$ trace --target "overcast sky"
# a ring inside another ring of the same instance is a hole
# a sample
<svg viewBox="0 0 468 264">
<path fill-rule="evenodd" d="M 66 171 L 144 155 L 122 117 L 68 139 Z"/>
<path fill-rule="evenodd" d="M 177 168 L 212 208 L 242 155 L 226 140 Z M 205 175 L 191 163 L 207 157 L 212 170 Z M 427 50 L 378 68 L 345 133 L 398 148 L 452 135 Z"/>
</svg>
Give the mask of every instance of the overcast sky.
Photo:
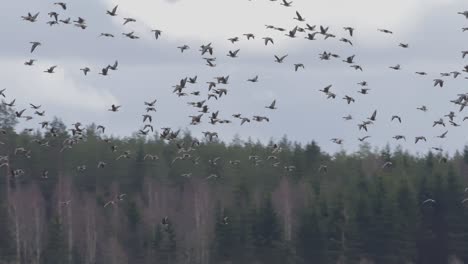
<svg viewBox="0 0 468 264">
<path fill-rule="evenodd" d="M 287 135 L 290 140 L 305 143 L 315 139 L 324 150 L 332 153 L 341 149 L 355 152 L 360 142 L 356 139 L 370 134 L 369 142 L 374 146 L 397 145 L 392 135 L 406 135 L 408 142 L 398 142 L 411 152 L 425 152 L 432 147 L 441 147 L 450 152 L 463 147 L 467 142 L 466 124 L 459 127 L 450 126 L 446 117 L 447 127 L 431 127 L 434 121 L 454 110 L 457 115 L 455 122 L 462 124 L 468 110 L 459 113 L 457 106 L 450 103 L 460 93 L 468 92 L 466 73 L 456 79 L 446 76 L 444 88 L 433 87 L 433 79 L 440 78 L 441 72 L 461 71 L 468 61 L 461 58 L 461 50 L 468 50 L 468 32 L 462 33 L 462 27 L 468 27 L 468 20 L 456 13 L 468 9 L 468 2 L 461 0 L 295 0 L 290 8 L 282 6 L 279 1 L 249 0 L 91 0 L 69 1 L 67 11 L 62 10 L 52 1 L 25 0 L 4 2 L 0 32 L 3 37 L 0 52 L 1 87 L 6 88 L 6 102 L 17 97 L 17 109 L 27 108 L 29 103 L 42 104 L 47 116 L 22 123 L 22 127 L 37 127 L 38 122 L 60 116 L 68 126 L 77 121 L 87 124 L 93 122 L 107 126 L 109 133 L 121 136 L 128 135 L 142 127 L 143 102 L 157 99 L 157 113 L 152 113 L 155 127 L 189 128 L 195 136 L 202 136 L 201 131 L 217 131 L 221 138 L 229 142 L 235 134 L 265 141 Z M 208 91 L 206 82 L 230 74 L 229 84 L 218 86 L 228 89 L 228 96 L 207 102 L 211 110 L 220 110 L 220 118 L 232 119 L 232 124 L 210 125 L 206 116 L 199 126 L 189 126 L 190 116 L 199 110 L 186 105 L 190 101 L 204 100 Z M 265 28 L 268 24 L 289 29 L 306 24 L 293 19 L 296 11 L 300 12 L 309 24 L 331 26 L 329 31 L 337 37 L 325 41 L 318 35 L 316 41 L 305 40 L 302 32 L 294 40 L 280 32 Z M 59 12 L 59 19 L 84 17 L 89 27 L 84 31 L 72 25 L 61 24 L 51 27 L 45 23 L 51 20 L 46 14 L 51 11 Z M 198 83 L 187 87 L 187 92 L 199 90 L 203 96 L 178 97 L 171 91 L 181 78 L 198 75 Z M 200 45 L 210 43 L 214 48 L 217 67 L 207 67 L 198 50 Z M 270 122 L 243 124 L 230 116 L 241 112 L 244 116 L 263 115 L 270 117 Z M 378 112 L 377 120 L 367 133 L 358 130 L 357 124 L 369 117 L 376 108 Z M 108 76 L 97 75 L 100 69 L 119 60 L 119 68 Z M 363 73 L 353 69 L 341 59 L 354 54 L 356 63 L 363 67 Z M 341 58 L 323 62 L 318 56 L 323 50 L 339 54 Z M 335 100 L 328 99 L 318 90 L 330 84 L 337 95 Z M 368 81 L 370 90 L 369 96 L 357 93 L 360 81 Z M 36 24 L 20 20 L 28 12 L 40 14 Z M 344 25 L 356 27 L 355 36 L 351 38 L 343 29 Z M 30 54 L 30 40 L 43 42 L 34 53 Z M 289 55 L 283 64 L 275 63 L 273 55 Z M 111 104 L 122 104 L 121 111 L 114 113 L 107 111 Z M 118 16 L 112 17 L 105 13 L 118 3 Z M 131 31 L 141 37 L 137 40 L 131 40 L 121 35 Z M 265 46 L 261 37 L 271 36 L 276 44 Z M 426 136 L 429 142 L 414 144 L 414 136 Z M 228 51 L 240 49 L 239 58 L 226 57 Z M 55 75 L 42 72 L 52 65 L 58 65 Z M 158 41 L 153 37 L 152 28 L 164 31 Z M 349 105 L 341 98 L 345 95 L 353 96 L 356 102 Z M 330 138 L 344 138 L 343 147 L 330 142 Z M 22 65 L 28 59 L 38 59 L 33 68 Z M 401 115 L 403 123 L 390 122 L 391 115 Z M 306 69 L 294 72 L 293 63 L 303 63 Z M 269 110 L 264 107 L 277 99 L 277 110 Z M 255 33 L 255 40 L 246 41 L 243 33 Z M 123 17 L 136 18 L 136 22 L 123 25 Z M 354 46 L 338 41 L 342 36 L 351 39 Z M 177 47 L 185 44 L 192 48 L 181 54 Z M 85 77 L 79 69 L 89 66 L 92 71 Z M 97 37 L 103 32 L 115 34 L 115 38 Z M 393 30 L 393 35 L 380 33 L 377 28 Z M 259 83 L 250 83 L 245 80 L 259 75 Z M 424 113 L 415 109 L 424 104 L 430 110 Z M 239 36 L 240 42 L 232 44 L 226 39 Z M 355 120 L 345 121 L 341 118 L 350 113 Z M 447 139 L 435 138 L 448 129 Z M 401 72 L 388 68 L 397 64 L 401 65 Z M 411 45 L 407 50 L 398 46 L 399 42 Z M 414 71 L 426 71 L 428 76 L 415 75 Z M 25 114 L 33 115 L 30 108 Z"/>
</svg>

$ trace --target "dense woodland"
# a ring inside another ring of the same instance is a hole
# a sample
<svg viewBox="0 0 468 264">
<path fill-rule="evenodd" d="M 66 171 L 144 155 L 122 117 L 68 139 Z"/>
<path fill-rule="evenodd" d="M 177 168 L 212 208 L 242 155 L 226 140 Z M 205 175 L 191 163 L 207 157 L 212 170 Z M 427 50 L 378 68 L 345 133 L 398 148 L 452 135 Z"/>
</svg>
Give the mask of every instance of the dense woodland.
<svg viewBox="0 0 468 264">
<path fill-rule="evenodd" d="M 438 152 L 415 156 L 400 149 L 375 150 L 365 143 L 357 153 L 341 152 L 331 155 L 322 152 L 315 142 L 303 145 L 292 143 L 286 138 L 277 143 L 283 151 L 276 154 L 278 161 L 266 160 L 271 155 L 271 145 L 237 139 L 230 143 L 202 140 L 191 154 L 200 158 L 196 163 L 190 160 L 171 161 L 179 154 L 175 143 L 160 139 L 157 134 L 144 137 L 136 134 L 132 137 L 107 140 L 91 124 L 85 131 L 79 143 L 60 153 L 64 139 L 72 137 L 58 118 L 50 125 L 58 131 L 55 136 L 46 130 L 15 132 L 15 119 L 7 109 L 2 109 L 1 124 L 5 133 L 0 136 L 0 155 L 9 156 L 9 163 L 0 168 L 0 263 L 48 264 L 141 263 L 279 263 L 374 263 L 383 264 L 406 263 L 435 264 L 468 262 L 468 203 L 463 204 L 468 177 L 468 149 L 445 160 Z M 190 144 L 193 139 L 189 133 L 181 134 L 175 142 Z M 18 146 L 31 150 L 30 155 L 13 154 Z M 116 156 L 129 149 L 131 158 L 116 160 Z M 103 206 L 120 194 L 126 194 L 125 198 L 105 207 Z M 159 156 L 159 160 L 143 160 L 147 153 Z M 257 154 L 263 162 L 252 162 L 247 158 Z M 12 175 L 11 169 L 23 169 L 24 175 Z M 207 161 L 216 157 L 221 157 L 215 166 Z M 383 169 L 382 164 L 392 161 L 393 166 Z M 108 164 L 103 168 L 96 167 L 101 160 Z M 327 165 L 327 172 L 317 170 L 322 165 Z M 111 152 L 111 145 L 118 146 L 118 152 Z M 421 203 L 430 197 L 435 203 Z M 207 179 L 213 173 L 220 177 Z M 232 164 L 232 160 L 239 160 L 240 164 Z M 86 164 L 86 170 L 76 170 Z M 48 169 L 47 179 L 42 173 Z M 180 176 L 191 172 L 191 177 Z"/>
</svg>

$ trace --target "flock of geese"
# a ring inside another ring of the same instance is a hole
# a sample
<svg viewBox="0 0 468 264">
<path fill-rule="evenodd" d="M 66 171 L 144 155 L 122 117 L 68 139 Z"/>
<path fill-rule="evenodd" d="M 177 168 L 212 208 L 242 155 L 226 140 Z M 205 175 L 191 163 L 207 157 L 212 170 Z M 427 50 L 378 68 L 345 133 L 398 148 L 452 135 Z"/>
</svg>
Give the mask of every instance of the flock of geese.
<svg viewBox="0 0 468 264">
<path fill-rule="evenodd" d="M 198 76 L 181 78 L 172 88 L 174 96 L 195 98 L 186 104 L 197 112 L 189 116 L 189 125 L 197 125 L 206 119 L 211 125 L 226 124 L 236 121 L 241 125 L 252 122 L 270 122 L 270 117 L 265 115 L 248 116 L 238 113 L 223 117 L 219 110 L 210 110 L 209 100 L 219 100 L 228 95 L 229 76 L 215 76 L 212 81 L 207 81 L 207 96 L 201 99 L 202 91 L 188 89 L 191 85 L 199 83 Z M 268 30 L 283 32 L 288 39 L 301 37 L 311 41 L 320 39 L 327 40 L 335 39 L 353 47 L 356 29 L 349 26 L 343 28 L 343 37 L 337 37 L 339 32 L 332 32 L 329 27 L 322 25 L 310 25 L 304 16 L 296 10 L 294 18 L 300 24 L 291 29 L 266 24 Z M 197 148 L 203 143 L 194 138 L 191 142 L 185 142 L 179 138 L 180 129 L 176 130 L 168 127 L 163 127 L 158 134 L 161 139 L 174 143 L 178 149 L 178 153 L 171 163 L 172 167 L 181 162 L 191 162 L 195 166 L 202 162 L 197 155 Z M 282 164 L 277 156 L 282 150 L 281 146 L 275 144 L 270 147 L 270 153 L 265 157 L 254 155 L 249 156 L 247 161 L 235 160 L 224 161 L 223 157 L 214 157 L 206 162 L 210 167 L 215 168 L 225 162 L 232 166 L 237 166 L 242 162 L 248 162 L 255 166 L 269 166 L 281 168 L 287 173 L 295 170 L 294 165 Z M 55 10 L 46 14 L 49 19 L 46 23 L 50 26 L 71 25 L 83 30 L 87 30 L 87 20 L 81 16 L 74 19 L 67 17 L 62 19 L 62 13 L 69 10 L 67 3 L 55 2 Z M 156 112 L 157 100 L 153 98 L 145 103 L 142 115 L 142 127 L 139 131 L 140 136 L 146 136 L 156 131 L 152 124 L 153 120 L 151 113 Z M 82 123 L 77 122 L 69 129 L 73 134 L 63 142 L 60 152 L 72 151 L 73 146 L 85 139 L 85 129 Z M 107 128 L 103 125 L 98 125 L 97 130 L 102 140 L 109 145 L 109 151 L 115 153 L 115 161 L 134 158 L 130 150 L 122 150 L 104 135 Z M 217 67 L 217 59 L 214 55 L 214 46 L 211 42 L 199 46 L 198 52 L 207 67 Z M 16 118 L 28 121 L 36 117 L 45 117 L 45 112 L 42 106 L 30 103 L 32 115 L 27 115 L 28 109 L 14 109 Z M 97 70 L 85 66 L 79 69 L 85 77 L 94 72 L 105 77 L 118 70 L 118 60 Z M 456 78 L 468 72 L 468 65 L 458 71 L 443 73 L 434 80 L 434 86 L 444 87 L 447 78 L 451 77 Z M 20 168 L 15 168 L 10 163 L 11 155 L 0 156 L 0 167 L 7 167 L 13 178 L 22 177 L 26 172 Z M 357 124 L 358 130 L 366 131 L 380 118 L 376 108 L 367 119 Z M 456 116 L 455 112 L 451 112 L 434 122 L 433 126 L 446 126 L 445 117 L 451 126 L 461 126 L 454 120 Z M 56 137 L 62 132 L 48 121 L 40 121 L 40 127 L 52 137 Z M 358 71 L 364 71 L 364 67 L 357 63 L 356 56 L 352 55 L 340 60 L 346 65 Z M 247 41 L 254 41 L 258 38 L 253 32 L 226 39 L 233 44 L 243 39 Z M 461 112 L 468 104 L 468 94 L 460 94 L 451 102 L 458 105 Z M 105 203 L 104 207 L 115 206 L 125 200 L 126 194 L 117 194 Z M 318 90 L 328 99 L 336 99 L 337 95 L 333 90 L 333 84 Z M 317 55 L 320 60 L 332 60 L 341 59 L 340 55 L 325 51 Z M 27 14 L 21 17 L 25 22 L 38 23 L 40 16 L 40 12 Z M 11 156 L 23 156 L 27 158 L 31 157 L 31 151 L 23 147 L 17 147 Z M 218 140 L 218 133 L 213 131 L 204 131 L 203 136 L 207 143 Z M 48 44 L 31 40 L 29 54 L 39 53 L 42 45 Z M 357 84 L 361 87 L 357 92 L 363 96 L 368 95 L 370 90 L 365 80 Z M 119 17 L 119 5 L 109 10 L 103 11 L 103 15 Z M 122 36 L 131 40 L 137 40 L 141 38 L 133 31 L 123 32 Z M 288 54 L 274 55 L 274 63 L 285 63 L 288 59 Z M 264 109 L 269 112 L 277 109 L 277 101 L 265 102 Z M 146 153 L 144 157 L 145 162 L 156 162 L 160 159 L 156 154 Z M 265 46 L 273 45 L 279 40 L 269 36 L 261 38 Z M 227 57 L 234 59 L 240 55 L 240 49 L 228 50 Z M 341 97 L 348 105 L 357 102 L 353 96 L 347 94 Z M 108 107 L 109 112 L 118 113 L 124 106 L 112 104 Z M 155 40 L 161 39 L 163 31 L 159 29 L 153 29 L 149 33 L 154 35 Z M 122 17 L 122 26 L 137 22 L 136 18 Z M 294 71 L 304 70 L 307 66 L 300 62 L 292 64 Z M 98 162 L 97 169 L 104 169 L 113 162 L 108 160 Z M 181 54 L 192 49 L 188 44 L 177 46 Z M 8 102 L 2 101 L 6 107 L 12 108 L 16 107 L 16 99 L 12 99 Z M 53 74 L 59 65 L 52 65 L 43 71 L 48 74 Z M 317 170 L 321 173 L 328 173 L 328 164 L 321 164 Z M 36 143 L 45 148 L 50 147 L 48 140 L 37 140 Z M 280 0 L 280 4 L 285 7 L 293 7 L 293 1 Z M 76 167 L 77 172 L 84 173 L 88 165 L 82 164 Z M 385 161 L 381 169 L 388 169 L 394 166 L 391 161 Z M 393 115 L 390 121 L 402 123 L 403 117 Z M 331 138 L 332 143 L 341 145 L 345 141 L 340 138 Z M 36 59 L 29 59 L 23 64 L 30 67 L 35 65 Z M 205 180 L 217 180 L 222 175 L 210 174 Z M 108 38 L 115 38 L 114 34 L 103 32 L 98 36 Z M 245 81 L 256 83 L 260 81 L 260 77 L 257 75 Z M 428 140 L 423 136 L 415 136 L 414 143 Z M 389 29 L 376 29 L 383 34 L 394 34 Z M 402 66 L 398 64 L 388 67 L 396 71 L 402 70 Z M 406 140 L 405 135 L 394 135 L 394 140 Z M 186 172 L 179 176 L 189 178 L 193 176 L 192 172 Z M 436 204 L 435 200 L 427 199 L 421 204 Z M 406 49 L 410 48 L 409 43 L 400 43 L 399 47 Z M 48 178 L 48 170 L 44 169 L 42 173 L 43 180 Z M 58 202 L 62 206 L 68 206 L 72 200 Z M 169 220 L 166 216 L 162 221 L 163 226 L 168 226 Z M 6 99 L 6 89 L 1 89 L 0 95 Z M 421 111 L 429 111 L 425 105 L 416 108 Z M 343 117 L 345 121 L 353 120 L 351 114 Z M 357 139 L 362 142 L 371 137 L 367 135 Z M 414 73 L 422 76 L 429 75 L 425 72 L 419 71 Z M 468 11 L 458 13 L 468 19 Z M 462 51 L 463 58 L 468 55 L 468 51 Z M 437 137 L 445 138 L 448 131 Z M 224 217 L 223 223 L 228 223 L 228 218 Z M 442 152 L 441 147 L 432 149 Z M 442 163 L 448 159 L 441 158 Z M 461 202 L 468 202 L 468 198 Z M 34 129 L 28 129 L 31 133 Z"/>
</svg>

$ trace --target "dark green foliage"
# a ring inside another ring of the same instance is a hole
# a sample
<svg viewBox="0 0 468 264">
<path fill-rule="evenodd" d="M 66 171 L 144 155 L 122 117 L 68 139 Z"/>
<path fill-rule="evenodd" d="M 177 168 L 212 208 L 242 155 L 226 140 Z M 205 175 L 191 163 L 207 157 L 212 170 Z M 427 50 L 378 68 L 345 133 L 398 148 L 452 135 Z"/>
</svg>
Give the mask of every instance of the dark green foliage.
<svg viewBox="0 0 468 264">
<path fill-rule="evenodd" d="M 63 232 L 63 228 L 58 217 L 54 217 L 51 221 L 49 225 L 48 232 L 48 241 L 46 249 L 43 258 L 42 263 L 47 264 L 59 264 L 66 263 L 67 257 L 67 252 L 66 245 Z"/>
</svg>

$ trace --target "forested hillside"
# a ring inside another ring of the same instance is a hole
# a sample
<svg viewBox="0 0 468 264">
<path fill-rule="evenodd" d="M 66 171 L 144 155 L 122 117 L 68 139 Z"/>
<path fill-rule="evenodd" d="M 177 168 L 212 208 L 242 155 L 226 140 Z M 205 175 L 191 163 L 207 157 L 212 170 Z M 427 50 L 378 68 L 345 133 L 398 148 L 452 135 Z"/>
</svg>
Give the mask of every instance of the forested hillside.
<svg viewBox="0 0 468 264">
<path fill-rule="evenodd" d="M 159 138 L 159 134 L 124 138 L 108 138 L 92 125 L 72 136 L 60 120 L 55 120 L 44 130 L 15 132 L 15 120 L 3 110 L 0 153 L 3 157 L 0 177 L 0 263 L 88 264 L 101 263 L 201 263 L 376 263 L 380 264 L 407 263 L 433 264 L 468 262 L 468 203 L 461 203 L 467 196 L 468 149 L 449 158 L 433 152 L 415 156 L 398 149 L 372 150 L 369 145 L 363 145 L 358 153 L 325 154 L 313 141 L 304 145 L 292 143 L 285 138 L 267 145 L 238 139 L 228 143 L 204 139 L 199 143 L 187 133 L 170 141 Z M 73 139 L 74 144 L 63 144 Z"/>
</svg>

